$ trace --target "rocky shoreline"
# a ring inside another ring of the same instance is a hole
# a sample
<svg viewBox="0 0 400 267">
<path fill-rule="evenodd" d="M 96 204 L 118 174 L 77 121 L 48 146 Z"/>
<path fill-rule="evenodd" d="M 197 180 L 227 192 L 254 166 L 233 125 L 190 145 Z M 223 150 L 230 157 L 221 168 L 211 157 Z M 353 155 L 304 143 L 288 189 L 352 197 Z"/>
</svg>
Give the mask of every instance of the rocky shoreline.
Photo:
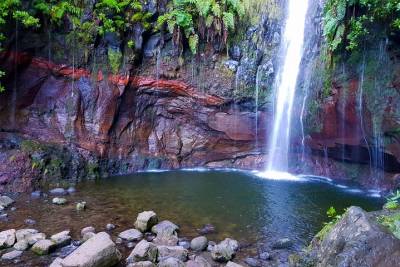
<svg viewBox="0 0 400 267">
<path fill-rule="evenodd" d="M 259 251 L 258 256 L 242 254 L 237 258 L 237 254 L 249 244 L 241 244 L 233 238 L 225 238 L 217 243 L 206 236 L 215 232 L 215 227 L 209 224 L 197 230 L 198 236 L 191 239 L 179 236 L 180 227 L 169 220 L 160 220 L 154 211 L 143 211 L 137 215 L 136 220 L 132 219 L 132 228 L 122 229 L 111 223 L 105 223 L 103 229 L 97 229 L 92 226 L 83 227 L 78 236 L 74 236 L 70 229 L 49 234 L 35 228 L 36 221 L 28 217 L 23 223 L 24 227 L 16 229 L 14 228 L 0 231 L 0 266 L 48 266 L 52 267 L 81 266 L 89 267 L 106 266 L 126 266 L 133 267 L 160 266 L 164 267 L 183 266 L 193 267 L 224 266 L 276 266 L 281 259 L 274 254 L 267 251 Z M 30 198 L 35 199 L 39 198 L 50 203 L 55 207 L 66 205 L 70 195 L 75 193 L 74 186 L 67 189 L 61 188 L 55 188 L 45 193 L 38 191 L 32 192 Z M 5 195 L 0 197 L 1 216 L 2 220 L 7 220 L 8 214 L 18 209 L 13 206 L 19 202 Z M 292 242 L 289 238 L 283 238 L 275 242 L 272 246 L 275 251 L 290 249 Z M 77 202 L 75 208 L 77 212 L 85 212 L 86 202 Z"/>
</svg>

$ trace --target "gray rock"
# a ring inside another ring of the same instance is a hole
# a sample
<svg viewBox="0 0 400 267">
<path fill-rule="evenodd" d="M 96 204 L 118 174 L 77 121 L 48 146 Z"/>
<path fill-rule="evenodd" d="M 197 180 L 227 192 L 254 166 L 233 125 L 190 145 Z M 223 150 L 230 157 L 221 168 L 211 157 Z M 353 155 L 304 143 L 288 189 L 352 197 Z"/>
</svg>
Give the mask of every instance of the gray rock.
<svg viewBox="0 0 400 267">
<path fill-rule="evenodd" d="M 52 199 L 52 203 L 58 205 L 63 205 L 67 203 L 67 199 L 58 197 L 56 197 Z"/>
<path fill-rule="evenodd" d="M 59 257 L 58 257 L 48 266 L 51 267 L 63 267 L 61 264 L 61 263 L 63 259 Z"/>
<path fill-rule="evenodd" d="M 89 226 L 84 228 L 81 230 L 81 234 L 82 238 L 86 233 L 92 232 L 90 233 L 95 233 L 95 228 L 93 226 Z"/>
<path fill-rule="evenodd" d="M 77 211 L 81 211 L 86 209 L 86 202 L 78 202 L 76 205 L 76 209 Z"/>
<path fill-rule="evenodd" d="M 215 226 L 211 224 L 207 224 L 202 227 L 202 228 L 198 230 L 201 235 L 205 235 L 209 234 L 217 232 L 216 231 Z"/>
<path fill-rule="evenodd" d="M 70 194 L 72 194 L 76 192 L 76 191 L 75 187 L 71 186 L 67 189 L 67 193 Z"/>
<path fill-rule="evenodd" d="M 130 254 L 127 259 L 127 263 L 139 262 L 140 261 L 147 261 L 156 262 L 157 258 L 158 251 L 156 246 L 153 244 L 145 240 L 141 240 L 135 247 Z"/>
<path fill-rule="evenodd" d="M 21 229 L 16 231 L 16 238 L 18 242 L 24 240 L 28 239 L 28 237 L 34 234 L 37 234 L 38 232 L 38 230 L 34 229 Z"/>
<path fill-rule="evenodd" d="M 13 248 L 16 250 L 20 251 L 24 251 L 28 249 L 29 248 L 29 244 L 27 240 L 19 240 L 21 241 L 17 241 L 14 245 Z"/>
<path fill-rule="evenodd" d="M 84 243 L 65 258 L 61 262 L 62 267 L 90 267 L 109 266 L 113 266 L 119 262 L 121 258 L 121 255 L 116 246 L 108 234 L 104 232 L 100 232 L 90 239 Z"/>
<path fill-rule="evenodd" d="M 13 260 L 21 256 L 23 252 L 24 251 L 14 250 L 13 251 L 3 254 L 1 257 L 2 260 Z"/>
<path fill-rule="evenodd" d="M 187 262 L 186 263 L 186 267 L 212 267 L 212 265 L 204 258 L 200 256 L 193 256 L 195 257 Z"/>
<path fill-rule="evenodd" d="M 42 192 L 38 190 L 39 191 L 35 191 L 31 193 L 31 197 L 35 199 L 40 198 L 42 194 Z"/>
<path fill-rule="evenodd" d="M 227 267 L 244 267 L 242 265 L 235 263 L 231 261 L 229 261 L 226 266 Z"/>
<path fill-rule="evenodd" d="M 115 243 L 118 244 L 122 244 L 123 242 L 124 241 L 120 238 L 116 238 Z"/>
<path fill-rule="evenodd" d="M 358 207 L 353 206 L 348 209 L 341 218 L 322 239 L 317 237 L 312 240 L 308 256 L 313 266 L 321 267 L 326 266 L 398 266 L 400 257 L 400 240 L 395 237 L 389 232 L 376 222 L 376 213 L 370 214 Z"/>
<path fill-rule="evenodd" d="M 178 246 L 180 246 L 186 249 L 189 249 L 190 247 L 190 242 L 186 240 L 182 240 L 178 242 Z"/>
<path fill-rule="evenodd" d="M 54 248 L 55 250 L 56 245 L 53 241 L 46 239 L 42 240 L 40 240 L 35 243 L 32 247 L 31 249 L 35 254 L 40 255 L 46 255 L 50 253 Z"/>
<path fill-rule="evenodd" d="M 162 245 L 173 246 L 177 245 L 178 241 L 179 241 L 177 231 L 178 233 L 179 227 L 172 222 L 165 220 L 152 227 L 152 232 L 156 234 L 157 235 L 155 239 L 154 238 L 154 243 L 158 245 Z"/>
<path fill-rule="evenodd" d="M 157 246 L 158 252 L 158 260 L 161 261 L 168 258 L 173 257 L 171 258 L 176 258 L 182 261 L 186 261 L 188 256 L 188 251 L 182 247 L 178 246 Z"/>
<path fill-rule="evenodd" d="M 208 242 L 207 251 L 211 252 L 214 247 L 214 246 L 218 245 L 213 241 L 210 241 Z"/>
<path fill-rule="evenodd" d="M 278 240 L 272 245 L 273 250 L 274 249 L 285 249 L 290 247 L 294 244 L 293 243 L 289 238 L 283 238 Z"/>
<path fill-rule="evenodd" d="M 1 206 L 5 208 L 12 204 L 13 202 L 14 204 L 14 200 L 7 196 L 0 196 L 0 206 Z"/>
<path fill-rule="evenodd" d="M 8 230 L 0 232 L 0 249 L 4 248 L 8 248 L 13 246 L 16 240 L 16 235 L 15 237 L 16 232 L 15 229 L 12 229 Z"/>
<path fill-rule="evenodd" d="M 147 261 L 139 261 L 141 262 L 131 263 L 126 266 L 127 267 L 156 267 L 156 266 L 153 262 Z"/>
<path fill-rule="evenodd" d="M 106 225 L 106 230 L 111 231 L 115 229 L 117 227 L 113 224 L 110 223 Z"/>
<path fill-rule="evenodd" d="M 185 267 L 185 265 L 181 260 L 174 258 L 167 258 L 167 259 L 160 261 L 157 266 L 160 267 Z"/>
<path fill-rule="evenodd" d="M 271 259 L 271 255 L 267 252 L 262 252 L 259 256 L 260 259 L 263 260 L 269 260 Z"/>
<path fill-rule="evenodd" d="M 135 222 L 135 228 L 142 232 L 145 232 L 149 230 L 155 225 L 157 224 L 158 220 L 158 218 L 155 212 L 153 211 L 145 211 L 140 213 L 139 213 Z"/>
<path fill-rule="evenodd" d="M 43 233 L 35 233 L 37 234 L 32 234 L 28 236 L 27 236 L 26 240 L 28 241 L 28 244 L 32 246 L 33 245 L 37 242 L 41 240 L 45 240 L 46 239 L 46 235 Z"/>
<path fill-rule="evenodd" d="M 208 244 L 208 241 L 206 237 L 204 236 L 200 236 L 200 237 L 193 238 L 190 244 L 190 248 L 195 251 L 201 251 L 205 250 Z"/>
<path fill-rule="evenodd" d="M 217 245 L 212 248 L 211 253 L 212 258 L 216 261 L 221 262 L 226 262 L 232 259 L 238 249 L 238 242 L 235 240 L 228 238 L 227 238 L 221 242 Z"/>
<path fill-rule="evenodd" d="M 119 237 L 125 240 L 130 241 L 138 241 L 142 239 L 143 239 L 143 233 L 135 229 L 129 229 L 120 233 L 118 236 Z"/>
<path fill-rule="evenodd" d="M 36 224 L 36 221 L 32 219 L 28 218 L 29 219 L 25 219 L 24 222 L 24 223 L 28 225 L 32 225 Z"/>
<path fill-rule="evenodd" d="M 71 243 L 71 239 L 70 232 L 71 231 L 67 230 L 59 233 L 55 234 L 50 237 L 50 240 L 54 242 L 55 243 L 57 247 L 61 247 L 69 245 Z"/>
<path fill-rule="evenodd" d="M 260 261 L 256 259 L 249 257 L 245 259 L 244 262 L 251 267 L 261 267 L 262 265 Z"/>
<path fill-rule="evenodd" d="M 51 195 L 60 195 L 58 196 L 66 195 L 67 193 L 67 191 L 63 188 L 55 188 L 49 191 L 50 196 Z"/>
<path fill-rule="evenodd" d="M 85 242 L 96 235 L 96 233 L 92 232 L 88 232 L 84 234 L 82 238 L 82 242 Z"/>
</svg>

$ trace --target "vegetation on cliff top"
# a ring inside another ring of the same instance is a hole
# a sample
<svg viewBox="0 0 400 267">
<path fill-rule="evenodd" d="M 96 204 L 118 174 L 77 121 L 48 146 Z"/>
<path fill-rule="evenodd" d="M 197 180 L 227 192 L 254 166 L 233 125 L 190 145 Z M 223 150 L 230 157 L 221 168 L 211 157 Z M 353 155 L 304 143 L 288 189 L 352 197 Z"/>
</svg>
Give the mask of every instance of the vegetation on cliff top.
<svg viewBox="0 0 400 267">
<path fill-rule="evenodd" d="M 344 49 L 351 51 L 359 48 L 362 41 L 368 39 L 378 24 L 383 26 L 386 30 L 385 34 L 391 35 L 398 34 L 400 30 L 400 0 L 328 0 L 325 6 L 324 19 L 324 34 L 327 40 L 329 51 L 333 53 L 338 52 Z"/>
</svg>

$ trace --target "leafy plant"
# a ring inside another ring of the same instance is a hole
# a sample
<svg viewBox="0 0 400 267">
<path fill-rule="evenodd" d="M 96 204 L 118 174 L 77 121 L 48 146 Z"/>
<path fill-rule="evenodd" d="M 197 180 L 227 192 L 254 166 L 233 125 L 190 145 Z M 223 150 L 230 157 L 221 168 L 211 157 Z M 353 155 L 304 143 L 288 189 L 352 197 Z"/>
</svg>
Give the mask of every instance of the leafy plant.
<svg viewBox="0 0 400 267">
<path fill-rule="evenodd" d="M 193 54 L 196 54 L 198 46 L 200 40 L 212 43 L 216 42 L 224 46 L 226 45 L 229 32 L 235 31 L 235 20 L 242 18 L 245 12 L 245 6 L 243 0 L 173 0 L 168 7 L 168 12 L 158 17 L 157 23 L 159 30 L 165 26 L 174 38 L 174 42 L 179 48 L 182 53 L 183 42 L 185 38 L 189 42 L 189 47 Z"/>
<path fill-rule="evenodd" d="M 400 30 L 400 0 L 328 0 L 325 6 L 324 15 L 324 34 L 327 40 L 329 50 L 333 53 L 338 51 L 344 48 L 350 51 L 357 49 L 362 40 L 368 39 L 372 28 L 377 24 L 384 24 L 388 30 L 388 34 L 394 34 Z"/>
<path fill-rule="evenodd" d="M 387 201 L 385 205 L 384 206 L 385 209 L 394 210 L 394 209 L 398 209 L 400 206 L 399 199 L 400 201 L 400 190 L 397 190 L 394 194 L 393 192 L 391 196 L 387 198 Z"/>
<path fill-rule="evenodd" d="M 379 223 L 388 228 L 393 234 L 396 238 L 400 239 L 400 213 L 394 213 L 396 214 L 388 215 L 382 215 L 377 218 L 378 223 Z"/>
<path fill-rule="evenodd" d="M 323 240 L 330 232 L 332 229 L 341 218 L 343 216 L 338 214 L 337 213 L 335 208 L 331 206 L 327 211 L 326 213 L 328 217 L 331 220 L 328 222 L 324 223 L 324 227 L 320 230 L 315 237 L 316 238 L 319 240 Z"/>
</svg>

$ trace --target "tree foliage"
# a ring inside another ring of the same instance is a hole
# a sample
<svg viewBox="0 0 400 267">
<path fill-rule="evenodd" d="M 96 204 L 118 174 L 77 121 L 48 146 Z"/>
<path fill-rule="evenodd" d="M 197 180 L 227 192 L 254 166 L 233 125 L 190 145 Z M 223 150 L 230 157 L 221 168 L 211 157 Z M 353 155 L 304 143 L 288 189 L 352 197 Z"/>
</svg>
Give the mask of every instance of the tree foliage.
<svg viewBox="0 0 400 267">
<path fill-rule="evenodd" d="M 327 40 L 328 48 L 332 53 L 337 52 L 343 49 L 350 51 L 354 50 L 358 48 L 362 40 L 368 39 L 375 25 L 380 24 L 386 26 L 387 34 L 396 34 L 400 29 L 400 0 L 328 0 L 325 7 L 324 18 L 324 34 Z"/>
<path fill-rule="evenodd" d="M 200 40 L 212 43 L 216 41 L 224 46 L 226 45 L 229 32 L 235 31 L 235 20 L 240 19 L 245 13 L 245 6 L 243 0 L 172 0 L 169 6 L 167 13 L 158 17 L 158 27 L 161 28 L 166 25 L 169 32 L 173 34 L 174 39 L 174 43 L 182 49 L 184 39 L 188 40 L 189 46 L 193 54 L 197 54 L 198 45 Z"/>
</svg>

